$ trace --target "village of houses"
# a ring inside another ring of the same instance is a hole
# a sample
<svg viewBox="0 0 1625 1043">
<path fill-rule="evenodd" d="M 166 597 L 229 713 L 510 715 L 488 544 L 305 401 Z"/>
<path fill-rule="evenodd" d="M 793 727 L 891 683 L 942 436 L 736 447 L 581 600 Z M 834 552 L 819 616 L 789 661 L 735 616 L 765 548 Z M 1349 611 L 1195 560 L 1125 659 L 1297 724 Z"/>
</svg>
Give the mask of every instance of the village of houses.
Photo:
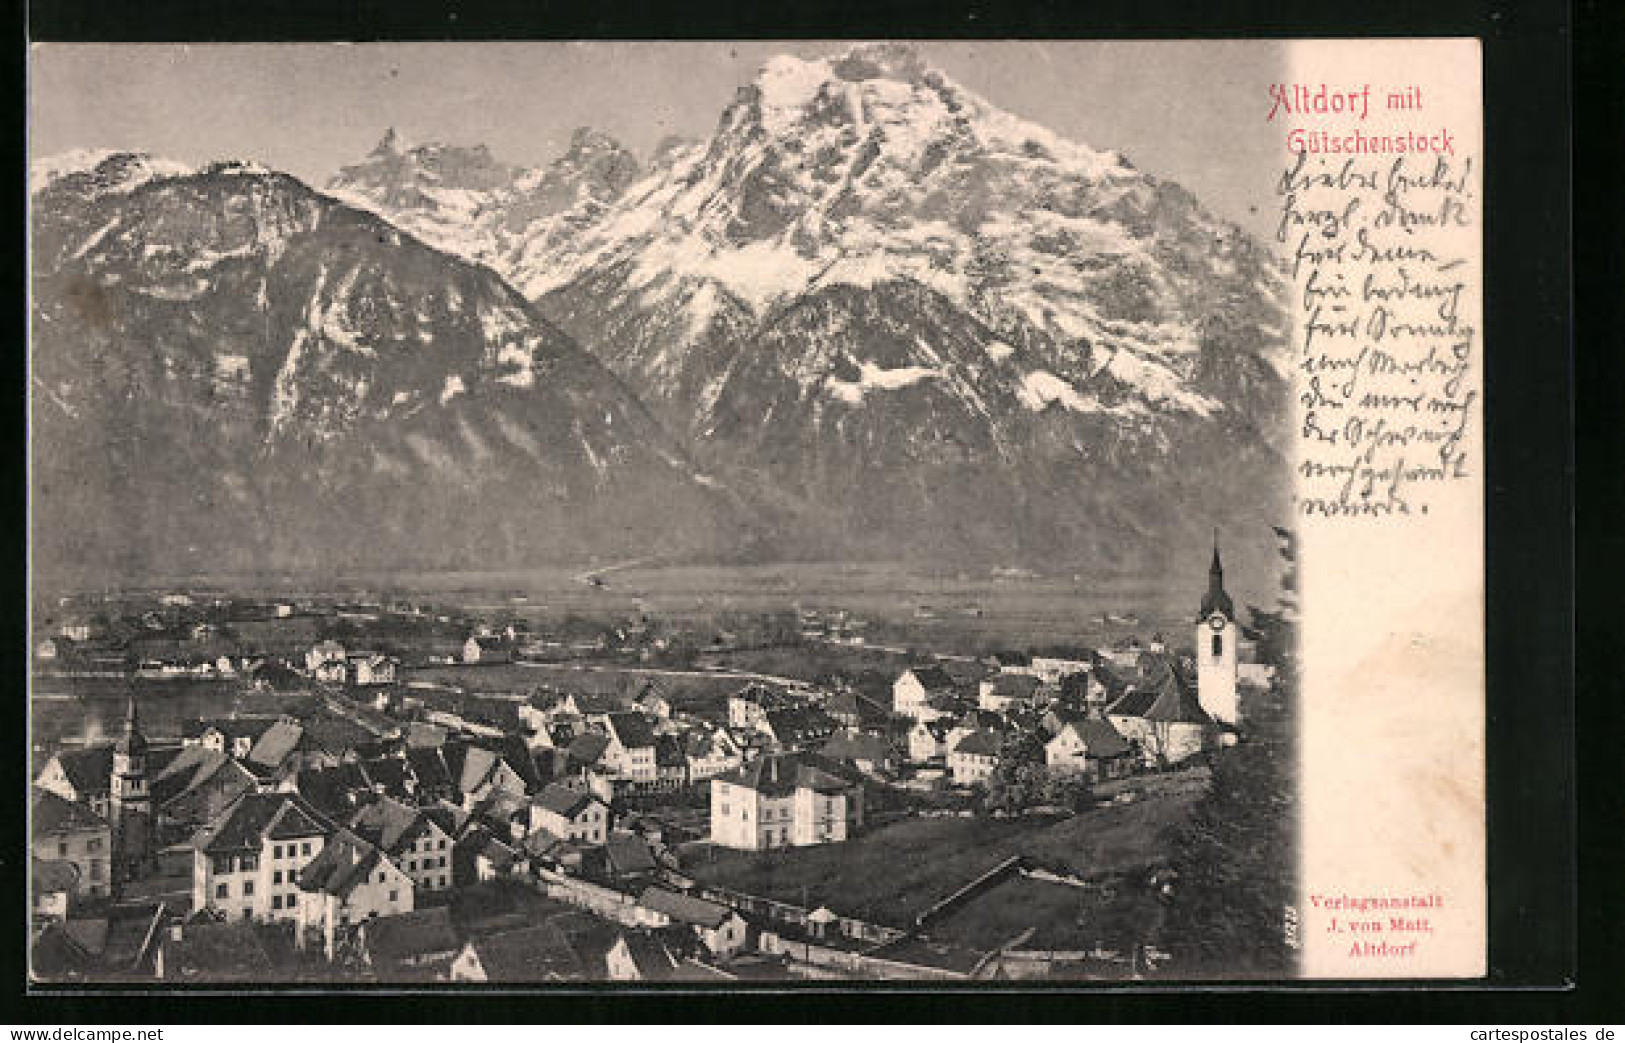
<svg viewBox="0 0 1625 1043">
<path fill-rule="evenodd" d="M 141 606 L 71 602 L 34 648 L 36 697 L 47 679 L 92 678 L 119 708 L 94 742 L 67 733 L 37 754 L 30 812 L 33 975 L 38 982 L 712 982 L 855 979 L 1129 978 L 1156 974 L 1170 957 L 1156 945 L 1157 900 L 1171 887 L 1157 837 L 1201 793 L 1211 760 L 1244 739 L 1238 695 L 1269 680 L 1241 632 L 1217 551 L 1182 640 L 1126 638 L 1112 647 L 1034 650 L 985 656 L 909 656 L 893 672 L 794 678 L 703 664 L 691 671 L 647 666 L 671 639 L 634 621 L 582 641 L 470 612 L 434 616 L 450 648 L 418 657 L 369 624 L 425 613 L 421 605 L 371 605 L 345 613 L 298 603 L 167 594 Z M 175 678 L 236 692 L 229 714 L 177 717 L 165 700 Z M 819 642 L 825 656 L 862 646 L 849 625 L 807 610 L 789 642 Z M 1044 785 L 1008 793 L 1013 757 Z M 691 673 L 720 695 L 695 699 Z"/>
</svg>

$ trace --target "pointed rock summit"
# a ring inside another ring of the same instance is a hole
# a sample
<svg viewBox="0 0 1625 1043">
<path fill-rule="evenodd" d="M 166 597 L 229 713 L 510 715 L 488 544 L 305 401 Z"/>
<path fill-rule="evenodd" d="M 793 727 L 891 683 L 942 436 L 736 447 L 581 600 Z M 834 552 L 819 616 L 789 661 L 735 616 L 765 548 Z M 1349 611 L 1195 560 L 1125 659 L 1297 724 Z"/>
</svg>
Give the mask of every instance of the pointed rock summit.
<svg viewBox="0 0 1625 1043">
<path fill-rule="evenodd" d="M 398 134 L 392 125 L 386 131 L 379 143 L 375 146 L 370 155 L 375 156 L 389 156 L 398 155 L 401 151 Z"/>
</svg>

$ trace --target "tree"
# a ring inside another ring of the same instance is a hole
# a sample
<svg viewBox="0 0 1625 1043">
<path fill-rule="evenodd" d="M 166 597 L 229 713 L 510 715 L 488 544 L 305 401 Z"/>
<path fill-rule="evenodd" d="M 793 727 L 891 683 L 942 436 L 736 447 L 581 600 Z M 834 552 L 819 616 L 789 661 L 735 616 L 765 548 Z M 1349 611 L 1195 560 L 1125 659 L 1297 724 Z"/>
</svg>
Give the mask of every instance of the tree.
<svg viewBox="0 0 1625 1043">
<path fill-rule="evenodd" d="M 1263 660 L 1276 668 L 1271 688 L 1242 708 L 1246 731 L 1240 743 L 1216 758 L 1209 789 L 1173 840 L 1173 891 L 1164 925 L 1163 945 L 1175 956 L 1174 969 L 1183 974 L 1209 973 L 1230 977 L 1273 977 L 1289 974 L 1297 957 L 1284 929 L 1290 905 L 1295 901 L 1296 829 L 1296 788 L 1293 741 L 1298 684 L 1296 660 L 1295 544 L 1291 533 L 1277 529 L 1287 570 L 1282 584 L 1286 592 L 1275 611 L 1251 608 L 1252 628 Z"/>
<path fill-rule="evenodd" d="M 1016 732 L 1004 737 L 997 762 L 987 782 L 987 790 L 983 803 L 986 810 L 1013 813 L 1045 801 L 1048 774 L 1044 764 L 1043 748 L 1037 737 L 1028 733 Z"/>
<path fill-rule="evenodd" d="M 1068 808 L 1076 812 L 1086 811 L 1093 807 L 1094 799 L 1093 785 L 1087 774 L 1079 772 L 1056 773 L 1046 771 L 1046 782 L 1044 790 L 1044 803 Z"/>
</svg>

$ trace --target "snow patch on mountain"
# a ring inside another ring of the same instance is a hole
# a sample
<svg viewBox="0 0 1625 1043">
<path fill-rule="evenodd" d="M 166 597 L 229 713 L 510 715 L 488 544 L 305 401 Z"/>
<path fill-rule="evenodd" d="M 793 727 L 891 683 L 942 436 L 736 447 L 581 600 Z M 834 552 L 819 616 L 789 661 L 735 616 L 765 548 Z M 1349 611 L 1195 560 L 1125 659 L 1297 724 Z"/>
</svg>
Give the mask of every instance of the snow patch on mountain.
<svg viewBox="0 0 1625 1043">
<path fill-rule="evenodd" d="M 30 163 L 29 186 L 30 195 L 40 192 L 68 175 L 98 175 L 101 182 L 97 187 L 100 191 L 125 193 L 151 180 L 191 175 L 195 169 L 184 163 L 143 153 L 106 149 L 77 149 L 35 160 Z"/>
<path fill-rule="evenodd" d="M 860 375 L 858 381 L 850 382 L 831 377 L 827 379 L 825 385 L 833 397 L 850 404 L 862 403 L 868 391 L 895 391 L 942 375 L 940 370 L 918 366 L 910 366 L 887 369 L 866 361 L 860 364 Z"/>
</svg>

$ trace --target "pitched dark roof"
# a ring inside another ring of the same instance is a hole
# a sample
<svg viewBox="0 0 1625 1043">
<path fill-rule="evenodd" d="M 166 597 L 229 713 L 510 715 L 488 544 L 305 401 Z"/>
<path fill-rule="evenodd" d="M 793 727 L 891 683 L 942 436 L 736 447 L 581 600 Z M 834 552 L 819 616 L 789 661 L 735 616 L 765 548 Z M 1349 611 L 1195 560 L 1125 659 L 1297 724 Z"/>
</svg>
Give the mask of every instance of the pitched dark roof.
<svg viewBox="0 0 1625 1043">
<path fill-rule="evenodd" d="M 302 741 L 304 729 L 300 724 L 279 720 L 263 731 L 255 741 L 247 759 L 255 764 L 268 768 L 278 768 L 299 746 Z"/>
<path fill-rule="evenodd" d="M 825 744 L 820 751 L 824 756 L 839 760 L 880 762 L 890 759 L 892 752 L 890 744 L 883 736 L 867 733 L 844 731 L 838 733 Z"/>
<path fill-rule="evenodd" d="M 1126 755 L 1132 752 L 1130 744 L 1109 721 L 1096 717 L 1086 717 L 1068 721 L 1065 727 L 1071 727 L 1084 742 L 1088 756 L 1096 758 L 1108 758 Z"/>
<path fill-rule="evenodd" d="M 620 875 L 631 875 L 654 872 L 660 867 L 648 843 L 640 837 L 613 834 L 606 840 L 605 853 L 612 869 Z"/>
<path fill-rule="evenodd" d="M 323 769 L 307 768 L 300 771 L 295 778 L 296 791 L 323 813 L 336 817 L 353 806 L 349 796 L 369 790 L 368 782 L 358 763 L 346 762 L 330 768 Z"/>
<path fill-rule="evenodd" d="M 568 759 L 572 765 L 580 767 L 592 766 L 600 760 L 609 742 L 607 736 L 597 732 L 587 732 L 578 736 L 569 746 Z"/>
<path fill-rule="evenodd" d="M 912 667 L 912 673 L 924 688 L 928 692 L 951 690 L 955 687 L 956 682 L 942 667 L 934 665 Z"/>
<path fill-rule="evenodd" d="M 452 923 L 449 907 L 439 906 L 377 917 L 365 922 L 362 927 L 366 947 L 375 963 L 391 964 L 443 954 L 454 954 L 460 946 L 457 934 Z"/>
<path fill-rule="evenodd" d="M 380 757 L 360 762 L 361 770 L 371 785 L 384 794 L 397 799 L 407 799 L 412 795 L 408 782 L 412 774 L 406 759 L 394 757 Z"/>
<path fill-rule="evenodd" d="M 1107 713 L 1114 716 L 1142 717 L 1148 720 L 1170 723 L 1209 724 L 1212 720 L 1200 707 L 1195 685 L 1175 659 L 1166 653 L 1147 653 L 1140 656 L 1140 676 L 1129 691 L 1108 707 Z"/>
<path fill-rule="evenodd" d="M 420 791 L 445 788 L 451 785 L 451 777 L 441 753 L 438 747 L 407 749 L 405 755 L 406 762 L 415 778 Z"/>
<path fill-rule="evenodd" d="M 669 916 L 673 921 L 714 929 L 729 919 L 733 912 L 727 906 L 660 888 L 651 887 L 645 889 L 639 897 L 638 904 L 643 907 Z"/>
<path fill-rule="evenodd" d="M 359 835 L 392 856 L 397 855 L 427 829 L 425 818 L 419 810 L 386 796 L 356 810 L 350 821 L 350 828 Z"/>
<path fill-rule="evenodd" d="M 555 784 L 548 784 L 534 798 L 535 804 L 573 821 L 581 812 L 596 802 L 601 803 L 594 795 Z"/>
<path fill-rule="evenodd" d="M 475 940 L 471 944 L 490 982 L 538 982 L 579 979 L 584 976 L 581 960 L 563 931 L 549 921 L 535 926 L 491 935 Z"/>
<path fill-rule="evenodd" d="M 839 773 L 839 766 L 831 760 L 806 754 L 769 754 L 761 757 L 721 777 L 724 782 L 745 787 L 767 795 L 784 796 L 799 788 L 810 788 L 820 792 L 834 792 L 845 790 L 851 782 Z"/>
<path fill-rule="evenodd" d="M 1014 673 L 999 673 L 992 682 L 992 691 L 995 696 L 1012 699 L 1030 699 L 1041 685 L 1040 679 L 1033 675 Z"/>
<path fill-rule="evenodd" d="M 656 743 L 653 722 L 646 716 L 640 713 L 611 713 L 608 718 L 610 729 L 623 747 L 630 749 L 654 747 Z"/>
<path fill-rule="evenodd" d="M 321 852 L 299 872 L 298 883 L 303 891 L 320 892 L 345 898 L 359 885 L 365 882 L 382 857 L 378 849 L 350 830 L 340 829 L 328 838 Z"/>
<path fill-rule="evenodd" d="M 819 739 L 830 735 L 839 728 L 839 723 L 818 707 L 799 707 L 771 710 L 766 712 L 767 724 L 779 742 L 796 743 Z"/>
<path fill-rule="evenodd" d="M 333 829 L 332 824 L 303 797 L 295 793 L 278 792 L 274 793 L 248 793 L 241 796 L 206 828 L 206 838 L 200 846 L 207 853 L 225 853 L 258 849 L 265 839 L 282 840 L 328 835 Z"/>
<path fill-rule="evenodd" d="M 85 797 L 109 794 L 113 751 L 112 744 L 61 750 L 56 755 L 56 759 L 74 790 Z"/>
<path fill-rule="evenodd" d="M 577 692 L 572 694 L 575 704 L 582 715 L 618 713 L 625 709 L 623 701 L 616 696 L 603 693 Z"/>
<path fill-rule="evenodd" d="M 67 800 L 49 791 L 34 789 L 30 832 L 37 836 L 86 830 L 108 828 L 107 821 L 93 812 L 85 805 Z"/>
<path fill-rule="evenodd" d="M 953 752 L 981 756 L 998 756 L 1001 746 L 999 738 L 991 732 L 984 730 L 977 730 L 966 735 L 960 739 Z"/>
<path fill-rule="evenodd" d="M 677 971 L 678 960 L 659 939 L 650 934 L 642 932 L 628 932 L 621 935 L 634 965 L 644 980 L 667 980 Z"/>
</svg>

